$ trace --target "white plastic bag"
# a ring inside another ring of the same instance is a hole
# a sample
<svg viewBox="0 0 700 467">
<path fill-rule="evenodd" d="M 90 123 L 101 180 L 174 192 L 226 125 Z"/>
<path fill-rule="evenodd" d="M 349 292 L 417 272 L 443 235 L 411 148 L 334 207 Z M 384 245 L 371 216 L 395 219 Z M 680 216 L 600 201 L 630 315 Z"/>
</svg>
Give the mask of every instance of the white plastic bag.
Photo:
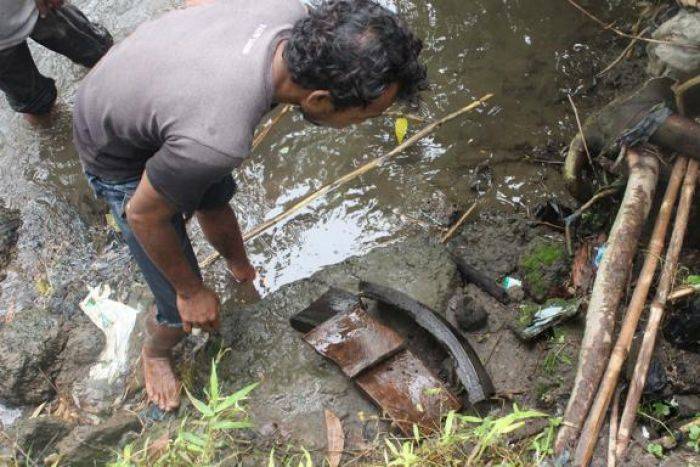
<svg viewBox="0 0 700 467">
<path fill-rule="evenodd" d="M 116 379 L 126 374 L 129 368 L 128 361 L 128 345 L 139 311 L 124 304 L 110 299 L 111 289 L 107 284 L 94 288 L 90 288 L 87 297 L 80 303 L 80 307 L 96 326 L 102 330 L 106 337 L 105 346 L 97 362 L 90 368 L 90 380 L 105 380 L 110 384 L 116 381 Z"/>
</svg>

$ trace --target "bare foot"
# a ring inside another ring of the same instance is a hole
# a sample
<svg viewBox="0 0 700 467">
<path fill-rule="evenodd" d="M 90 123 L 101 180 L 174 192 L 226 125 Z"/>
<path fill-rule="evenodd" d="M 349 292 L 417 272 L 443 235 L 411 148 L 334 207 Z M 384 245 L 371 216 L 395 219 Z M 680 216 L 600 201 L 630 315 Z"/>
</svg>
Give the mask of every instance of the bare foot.
<svg viewBox="0 0 700 467">
<path fill-rule="evenodd" d="M 245 283 L 253 281 L 257 275 L 255 268 L 247 261 L 240 263 L 236 263 L 232 261 L 227 261 L 228 269 L 232 276 L 235 281 L 239 283 Z"/>
<path fill-rule="evenodd" d="M 23 116 L 24 118 L 31 126 L 39 128 L 47 128 L 51 126 L 53 122 L 53 117 L 52 113 L 42 114 L 36 114 L 24 113 Z"/>
<path fill-rule="evenodd" d="M 167 412 L 176 409 L 180 404 L 180 382 L 173 370 L 170 356 L 148 356 L 154 353 L 145 346 L 142 347 L 142 354 L 143 370 L 146 389 L 149 401 L 154 403 L 162 410 Z"/>
</svg>

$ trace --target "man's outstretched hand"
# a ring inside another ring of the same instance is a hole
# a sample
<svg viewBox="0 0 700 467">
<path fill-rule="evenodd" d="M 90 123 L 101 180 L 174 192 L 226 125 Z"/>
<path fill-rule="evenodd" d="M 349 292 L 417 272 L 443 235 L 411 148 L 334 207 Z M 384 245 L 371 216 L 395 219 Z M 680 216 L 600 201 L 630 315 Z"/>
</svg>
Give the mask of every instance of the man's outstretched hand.
<svg viewBox="0 0 700 467">
<path fill-rule="evenodd" d="M 192 293 L 187 295 L 177 294 L 177 307 L 183 323 L 183 330 L 189 334 L 193 327 L 198 327 L 205 331 L 210 331 L 218 329 L 220 325 L 219 316 L 220 302 L 218 297 L 214 291 L 203 286 Z"/>
<path fill-rule="evenodd" d="M 58 8 L 62 6 L 65 0 L 35 0 L 36 5 L 38 10 L 41 17 L 45 17 L 51 10 Z"/>
</svg>

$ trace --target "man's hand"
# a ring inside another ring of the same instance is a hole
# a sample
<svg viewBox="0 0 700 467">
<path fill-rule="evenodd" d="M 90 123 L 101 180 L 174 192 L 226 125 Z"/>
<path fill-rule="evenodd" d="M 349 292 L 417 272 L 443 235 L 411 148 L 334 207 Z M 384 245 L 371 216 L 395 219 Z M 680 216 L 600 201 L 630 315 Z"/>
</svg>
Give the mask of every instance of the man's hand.
<svg viewBox="0 0 700 467">
<path fill-rule="evenodd" d="M 220 324 L 219 317 L 219 313 L 220 303 L 217 295 L 211 290 L 203 286 L 190 295 L 182 295 L 178 292 L 177 299 L 177 307 L 183 322 L 183 330 L 188 333 L 191 332 L 192 327 L 198 327 L 206 331 L 210 331 L 218 329 Z"/>
<path fill-rule="evenodd" d="M 51 10 L 58 8 L 62 6 L 65 0 L 35 0 L 36 6 L 38 10 L 41 17 L 45 17 Z"/>
<path fill-rule="evenodd" d="M 257 277 L 257 272 L 250 262 L 246 259 L 245 261 L 235 260 L 227 260 L 227 267 L 234 280 L 239 283 L 246 283 L 251 282 Z"/>
</svg>

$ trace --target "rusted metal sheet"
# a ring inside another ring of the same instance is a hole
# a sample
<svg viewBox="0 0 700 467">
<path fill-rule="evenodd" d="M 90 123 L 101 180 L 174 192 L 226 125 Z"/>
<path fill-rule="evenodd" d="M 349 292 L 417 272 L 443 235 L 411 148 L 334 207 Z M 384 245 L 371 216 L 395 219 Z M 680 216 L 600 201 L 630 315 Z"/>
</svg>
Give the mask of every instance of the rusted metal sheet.
<svg viewBox="0 0 700 467">
<path fill-rule="evenodd" d="M 490 378 L 477 355 L 466 339 L 445 320 L 428 307 L 403 293 L 391 288 L 373 283 L 362 281 L 360 287 L 363 295 L 392 306 L 408 315 L 420 326 L 430 333 L 436 340 L 453 358 L 457 375 L 468 394 L 469 402 L 473 404 L 487 399 L 495 392 Z"/>
<path fill-rule="evenodd" d="M 299 332 L 306 333 L 310 331 L 315 327 L 339 313 L 345 312 L 362 305 L 359 298 L 356 294 L 334 287 L 332 287 L 304 310 L 294 315 L 290 319 L 290 323 L 293 328 Z"/>
<path fill-rule="evenodd" d="M 440 429 L 441 415 L 450 410 L 458 410 L 462 405 L 435 375 L 426 367 L 424 363 L 408 350 L 404 350 L 359 375 L 354 381 L 362 390 L 388 417 L 392 419 L 405 435 L 413 436 L 412 428 L 414 423 L 419 427 L 422 433 L 429 433 Z"/>
<path fill-rule="evenodd" d="M 351 310 L 337 315 L 319 325 L 305 335 L 304 340 L 311 345 L 321 354 L 338 364 L 348 377 L 354 377 L 367 368 L 399 351 L 403 347 L 404 339 L 390 328 L 382 324 L 366 312 L 363 308 L 358 306 Z"/>
</svg>

